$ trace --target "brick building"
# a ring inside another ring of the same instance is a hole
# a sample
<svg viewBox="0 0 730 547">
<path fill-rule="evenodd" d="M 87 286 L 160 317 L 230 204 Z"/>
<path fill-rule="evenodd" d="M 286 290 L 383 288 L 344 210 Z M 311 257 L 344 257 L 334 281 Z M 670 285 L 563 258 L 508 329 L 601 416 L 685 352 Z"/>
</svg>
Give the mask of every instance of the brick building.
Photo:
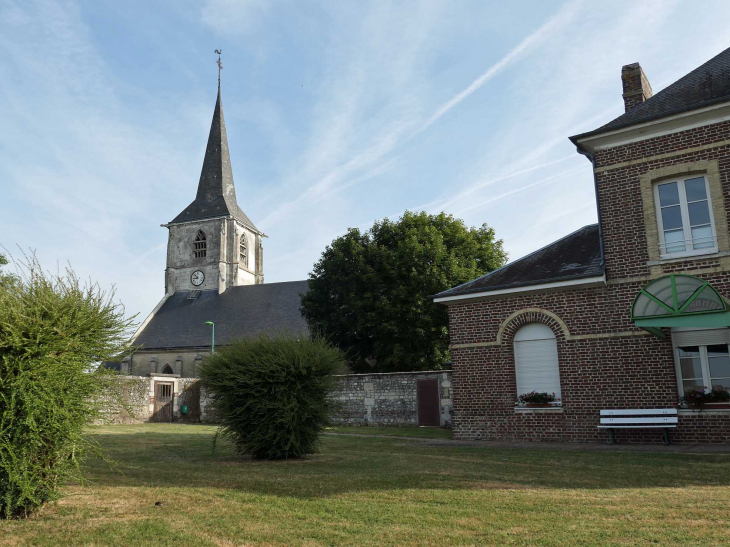
<svg viewBox="0 0 730 547">
<path fill-rule="evenodd" d="M 679 423 L 671 438 L 677 442 L 730 442 L 730 408 L 721 399 L 730 386 L 730 314 L 726 300 L 730 295 L 730 239 L 728 235 L 728 208 L 730 204 L 730 48 L 655 95 L 639 64 L 626 65 L 621 72 L 626 113 L 594 131 L 571 137 L 579 152 L 592 162 L 599 221 L 494 272 L 435 296 L 434 301 L 448 306 L 453 358 L 453 426 L 457 438 L 575 441 L 603 441 L 607 434 L 597 428 L 600 409 L 679 408 Z M 533 391 L 555 393 L 555 400 L 542 409 L 517 403 L 519 395 Z M 660 442 L 661 430 L 621 430 L 618 440 Z M 680 397 L 695 393 L 707 393 L 704 407 L 685 406 Z"/>
</svg>

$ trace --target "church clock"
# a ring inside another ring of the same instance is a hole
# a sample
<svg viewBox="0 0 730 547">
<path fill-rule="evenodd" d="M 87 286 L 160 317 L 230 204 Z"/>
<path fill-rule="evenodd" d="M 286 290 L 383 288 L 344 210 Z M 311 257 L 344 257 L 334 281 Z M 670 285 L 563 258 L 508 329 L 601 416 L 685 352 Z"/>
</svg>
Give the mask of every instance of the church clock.
<svg viewBox="0 0 730 547">
<path fill-rule="evenodd" d="M 194 286 L 199 286 L 204 282 L 205 276 L 203 272 L 199 270 L 196 271 L 191 274 L 191 281 Z"/>
</svg>

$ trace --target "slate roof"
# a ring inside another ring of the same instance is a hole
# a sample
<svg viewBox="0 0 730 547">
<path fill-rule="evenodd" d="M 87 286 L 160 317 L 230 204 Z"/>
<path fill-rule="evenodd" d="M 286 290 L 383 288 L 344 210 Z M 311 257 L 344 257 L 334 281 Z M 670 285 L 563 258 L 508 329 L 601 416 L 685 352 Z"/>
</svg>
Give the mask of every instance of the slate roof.
<svg viewBox="0 0 730 547">
<path fill-rule="evenodd" d="M 215 322 L 215 343 L 224 345 L 236 338 L 267 333 L 284 332 L 297 335 L 308 333 L 307 324 L 300 312 L 300 295 L 308 290 L 308 280 L 232 287 L 220 294 L 216 291 L 201 291 L 199 298 L 192 300 L 188 299 L 189 291 L 177 292 L 170 296 L 134 341 L 134 345 L 140 345 L 147 349 L 211 347 L 211 328 L 204 322 L 209 321 Z"/>
<path fill-rule="evenodd" d="M 730 47 L 667 87 L 610 122 L 595 130 L 572 137 L 573 142 L 580 138 L 664 117 L 730 100 Z"/>
<path fill-rule="evenodd" d="M 434 298 L 447 297 L 554 282 L 572 280 L 603 275 L 604 269 L 601 263 L 601 257 L 598 224 L 592 224 L 584 227 L 553 243 L 484 276 L 437 294 Z"/>
<path fill-rule="evenodd" d="M 254 230 L 260 232 L 241 209 L 237 203 L 221 98 L 221 91 L 219 86 L 217 98 L 196 197 L 194 201 L 183 210 L 170 224 L 230 215 Z"/>
</svg>

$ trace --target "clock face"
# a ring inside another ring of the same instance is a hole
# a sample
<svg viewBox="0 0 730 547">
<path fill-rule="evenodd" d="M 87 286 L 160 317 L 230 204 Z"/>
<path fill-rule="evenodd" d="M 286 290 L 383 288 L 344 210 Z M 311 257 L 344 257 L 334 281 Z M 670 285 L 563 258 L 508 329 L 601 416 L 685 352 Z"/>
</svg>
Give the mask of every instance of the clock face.
<svg viewBox="0 0 730 547">
<path fill-rule="evenodd" d="M 199 270 L 194 272 L 193 272 L 191 276 L 191 281 L 194 286 L 200 286 L 204 281 L 205 277 L 203 272 Z"/>
</svg>

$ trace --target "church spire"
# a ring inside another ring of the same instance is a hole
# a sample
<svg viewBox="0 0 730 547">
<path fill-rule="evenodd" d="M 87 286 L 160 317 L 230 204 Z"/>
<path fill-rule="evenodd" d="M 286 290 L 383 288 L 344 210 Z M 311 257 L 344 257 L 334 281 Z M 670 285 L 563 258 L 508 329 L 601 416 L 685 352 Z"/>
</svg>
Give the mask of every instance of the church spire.
<svg viewBox="0 0 730 547">
<path fill-rule="evenodd" d="M 217 98 L 212 121 L 197 193 L 196 200 L 203 200 L 207 202 L 212 202 L 219 196 L 223 196 L 228 205 L 236 204 L 235 190 L 229 152 L 221 98 L 221 90 L 219 85 Z"/>
<path fill-rule="evenodd" d="M 241 210 L 237 203 L 222 105 L 221 96 L 220 73 L 220 56 L 218 60 L 219 69 L 218 93 L 202 168 L 195 200 L 170 223 L 175 223 L 231 215 L 255 231 L 259 231 Z M 220 50 L 215 51 L 220 54 Z"/>
</svg>

